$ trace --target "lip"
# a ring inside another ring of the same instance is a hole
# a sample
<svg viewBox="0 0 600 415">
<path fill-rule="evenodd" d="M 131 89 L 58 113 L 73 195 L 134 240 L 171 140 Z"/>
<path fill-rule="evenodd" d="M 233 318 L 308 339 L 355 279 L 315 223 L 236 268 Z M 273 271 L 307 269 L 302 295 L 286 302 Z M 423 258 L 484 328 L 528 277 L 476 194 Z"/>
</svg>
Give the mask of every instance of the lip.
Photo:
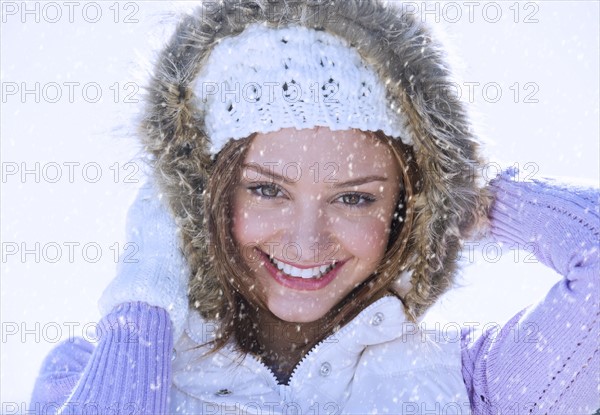
<svg viewBox="0 0 600 415">
<path fill-rule="evenodd" d="M 288 288 L 305 291 L 312 291 L 324 288 L 334 280 L 340 270 L 347 260 L 337 262 L 335 268 L 320 278 L 318 279 L 307 279 L 292 277 L 288 277 L 272 264 L 267 254 L 262 251 L 258 250 L 261 257 L 264 261 L 264 266 L 275 281 Z M 311 267 L 297 267 L 303 269 Z"/>
<path fill-rule="evenodd" d="M 319 267 L 324 266 L 328 266 L 332 265 L 332 262 L 328 263 L 318 264 L 306 266 L 290 263 L 280 259 L 276 258 L 275 258 L 277 261 L 294 267 L 300 269 L 307 269 Z M 267 254 L 263 252 L 265 255 Z"/>
</svg>

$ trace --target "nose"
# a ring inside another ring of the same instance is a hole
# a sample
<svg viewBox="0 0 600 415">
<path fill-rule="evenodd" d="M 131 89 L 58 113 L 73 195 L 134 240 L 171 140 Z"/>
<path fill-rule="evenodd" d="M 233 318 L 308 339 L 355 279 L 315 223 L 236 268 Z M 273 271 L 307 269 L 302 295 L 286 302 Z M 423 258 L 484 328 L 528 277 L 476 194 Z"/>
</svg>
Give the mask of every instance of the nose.
<svg viewBox="0 0 600 415">
<path fill-rule="evenodd" d="M 333 220 L 322 207 L 318 201 L 310 201 L 305 203 L 301 203 L 294 211 L 289 224 L 285 242 L 287 260 L 300 265 L 307 265 L 324 264 L 332 261 L 336 257 L 333 255 L 336 248 L 335 239 L 332 230 Z"/>
</svg>

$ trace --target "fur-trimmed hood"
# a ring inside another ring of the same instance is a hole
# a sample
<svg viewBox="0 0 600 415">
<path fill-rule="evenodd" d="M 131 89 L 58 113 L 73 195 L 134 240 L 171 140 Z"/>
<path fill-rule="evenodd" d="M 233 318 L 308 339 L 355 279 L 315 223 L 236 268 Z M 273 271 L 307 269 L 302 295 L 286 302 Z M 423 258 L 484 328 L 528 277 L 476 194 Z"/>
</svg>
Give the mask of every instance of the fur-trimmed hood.
<svg viewBox="0 0 600 415">
<path fill-rule="evenodd" d="M 150 154 L 159 187 L 167 196 L 183 235 L 183 249 L 192 270 L 191 289 L 201 293 L 202 304 L 194 304 L 202 314 L 209 314 L 222 306 L 223 296 L 208 253 L 208 238 L 203 208 L 203 199 L 212 161 L 208 151 L 210 143 L 204 128 L 202 111 L 195 107 L 194 81 L 214 46 L 223 38 L 239 34 L 250 24 L 263 22 L 273 27 L 296 25 L 323 30 L 347 40 L 386 83 L 388 100 L 398 106 L 406 118 L 415 156 L 422 178 L 415 203 L 416 220 L 412 230 L 413 250 L 402 279 L 401 296 L 409 314 L 419 318 L 454 282 L 461 242 L 484 215 L 487 198 L 477 177 L 482 162 L 478 153 L 478 146 L 464 103 L 452 97 L 454 79 L 443 47 L 417 15 L 403 12 L 400 3 L 371 0 L 309 1 L 226 0 L 219 2 L 209 2 L 181 20 L 174 34 L 158 58 L 148 88 L 141 134 L 143 143 Z"/>
</svg>

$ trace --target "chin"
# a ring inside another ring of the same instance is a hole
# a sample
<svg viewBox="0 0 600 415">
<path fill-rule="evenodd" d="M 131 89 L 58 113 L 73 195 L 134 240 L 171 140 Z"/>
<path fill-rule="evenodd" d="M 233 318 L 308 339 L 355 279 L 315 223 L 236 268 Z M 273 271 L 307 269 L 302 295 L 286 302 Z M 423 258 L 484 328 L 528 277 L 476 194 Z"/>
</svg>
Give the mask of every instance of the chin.
<svg viewBox="0 0 600 415">
<path fill-rule="evenodd" d="M 269 305 L 269 309 L 275 316 L 284 321 L 292 323 L 310 323 L 319 320 L 326 314 L 328 310 L 324 310 L 320 307 L 310 310 L 310 312 L 306 312 L 298 309 L 298 305 L 292 303 L 293 310 L 290 310 L 290 304 L 285 305 L 285 304 Z"/>
</svg>

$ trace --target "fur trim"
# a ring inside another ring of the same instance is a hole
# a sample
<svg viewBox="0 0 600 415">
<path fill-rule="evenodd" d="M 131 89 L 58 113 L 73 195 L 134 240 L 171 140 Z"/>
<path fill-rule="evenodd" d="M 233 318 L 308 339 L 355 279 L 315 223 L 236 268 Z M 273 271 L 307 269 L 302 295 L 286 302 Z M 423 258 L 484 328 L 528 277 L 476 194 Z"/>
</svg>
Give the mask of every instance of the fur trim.
<svg viewBox="0 0 600 415">
<path fill-rule="evenodd" d="M 417 16 L 403 12 L 396 2 L 385 3 L 377 0 L 311 1 L 224 0 L 218 3 L 210 2 L 182 19 L 173 36 L 159 57 L 147 91 L 146 106 L 142 129 L 142 138 L 147 151 L 153 155 L 153 166 L 157 173 L 158 184 L 167 195 L 182 232 L 184 252 L 192 269 L 192 290 L 200 293 L 202 304 L 194 304 L 205 317 L 219 311 L 223 298 L 208 253 L 202 200 L 210 169 L 209 142 L 204 129 L 202 113 L 193 105 L 193 82 L 214 45 L 225 37 L 237 35 L 249 24 L 259 22 L 275 27 L 299 25 L 326 31 L 346 39 L 375 70 L 387 86 L 388 98 L 408 121 L 405 128 L 410 132 L 418 165 L 423 176 L 416 202 L 416 220 L 411 237 L 412 259 L 402 268 L 410 272 L 410 286 L 403 291 L 402 299 L 410 315 L 417 319 L 452 285 L 457 269 L 457 258 L 461 243 L 475 224 L 482 220 L 489 199 L 477 178 L 482 163 L 478 154 L 478 146 L 464 103 L 451 98 L 453 79 L 443 46 L 431 36 L 431 32 Z"/>
</svg>

